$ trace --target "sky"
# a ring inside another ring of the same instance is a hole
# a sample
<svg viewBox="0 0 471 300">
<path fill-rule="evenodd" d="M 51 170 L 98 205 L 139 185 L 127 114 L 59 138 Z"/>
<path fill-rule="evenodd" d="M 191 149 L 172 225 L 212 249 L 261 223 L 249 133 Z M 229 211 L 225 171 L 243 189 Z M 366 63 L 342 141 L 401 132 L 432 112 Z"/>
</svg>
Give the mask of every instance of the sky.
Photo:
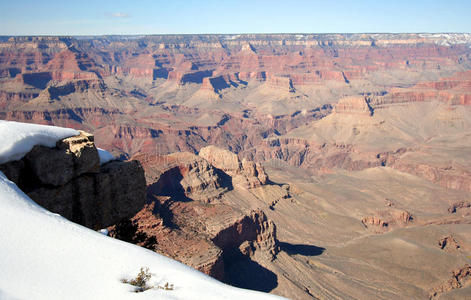
<svg viewBox="0 0 471 300">
<path fill-rule="evenodd" d="M 239 0 L 200 1 L 186 0 L 111 0 L 74 0 L 0 0 L 0 35 L 97 35 L 120 34 L 180 34 L 203 33 L 342 33 L 369 32 L 471 32 L 471 0 L 448 0 L 444 1 L 432 0 L 359 0 L 355 1 L 339 0 Z"/>
</svg>

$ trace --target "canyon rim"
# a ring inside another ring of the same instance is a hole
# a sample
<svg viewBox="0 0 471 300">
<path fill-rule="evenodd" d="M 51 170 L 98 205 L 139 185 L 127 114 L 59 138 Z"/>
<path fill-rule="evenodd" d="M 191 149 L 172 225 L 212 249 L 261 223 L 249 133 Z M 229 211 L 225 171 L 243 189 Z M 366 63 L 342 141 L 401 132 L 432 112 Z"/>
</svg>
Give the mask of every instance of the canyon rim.
<svg viewBox="0 0 471 300">
<path fill-rule="evenodd" d="M 166 274 L 153 269 L 154 286 L 135 295 L 143 298 L 207 299 L 251 297 L 306 299 L 471 299 L 471 33 L 461 32 L 434 33 L 432 29 L 417 33 L 362 33 L 292 33 L 136 34 L 96 33 L 0 34 L 0 129 L 6 140 L 0 147 L 0 193 L 0 205 L 5 205 L 4 220 L 11 220 L 12 198 L 41 205 L 49 218 L 60 218 L 69 235 L 84 241 L 84 249 L 94 249 L 88 235 L 103 239 L 96 243 L 117 257 L 126 249 L 135 249 L 155 269 L 161 263 Z M 19 284 L 23 275 L 5 258 L 0 264 L 8 267 L 11 278 L 0 276 L 0 299 L 26 299 L 36 294 L 32 286 L 25 295 L 10 288 Z M 137 13 L 103 13 L 103 19 L 92 24 L 119 24 L 117 31 L 136 27 Z M 130 279 L 113 277 L 106 285 L 116 292 L 93 295 L 126 299 L 134 295 L 129 289 Z M 14 239 L 0 228 L 0 252 L 14 259 L 27 252 L 13 247 Z M 219 15 L 185 3 L 180 11 L 194 9 L 194 17 L 211 15 L 226 28 Z M 45 240 L 59 243 L 48 250 L 62 257 L 61 239 L 44 235 Z M 31 213 L 16 211 L 22 220 L 35 219 Z M 190 277 L 187 282 L 171 271 L 172 267 Z M 125 271 L 108 266 L 111 277 Z M 31 250 L 26 260 L 41 261 Z M 22 227 L 45 233 L 26 222 Z M 240 13 L 236 4 L 227 17 Z M 287 6 L 285 17 L 294 22 Z M 299 19 L 306 17 L 306 12 L 299 12 Z M 2 238 L 10 243 L 2 247 Z"/>
</svg>

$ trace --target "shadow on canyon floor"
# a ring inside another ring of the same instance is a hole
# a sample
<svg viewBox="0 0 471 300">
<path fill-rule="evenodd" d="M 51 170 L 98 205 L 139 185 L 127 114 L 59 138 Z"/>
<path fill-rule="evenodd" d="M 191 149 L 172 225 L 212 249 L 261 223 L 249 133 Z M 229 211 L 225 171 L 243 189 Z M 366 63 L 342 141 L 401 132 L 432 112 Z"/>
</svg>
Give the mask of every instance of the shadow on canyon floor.
<svg viewBox="0 0 471 300">
<path fill-rule="evenodd" d="M 325 248 L 312 245 L 300 244 L 292 244 L 284 242 L 279 242 L 280 249 L 290 255 L 297 255 L 295 254 L 306 256 L 314 256 L 321 255 L 325 250 Z"/>
<path fill-rule="evenodd" d="M 232 182 L 233 178 L 222 170 L 215 167 L 214 167 L 216 175 L 220 178 L 220 180 L 217 180 L 221 187 L 226 188 L 228 192 L 229 191 L 234 189 L 233 184 Z"/>
<path fill-rule="evenodd" d="M 278 284 L 278 279 L 276 274 L 269 270 L 265 268 L 256 262 L 250 259 L 243 259 L 245 260 L 240 260 L 234 263 L 230 266 L 225 268 L 225 282 L 233 286 L 241 288 L 248 289 L 265 292 L 269 292 L 275 288 Z"/>
</svg>

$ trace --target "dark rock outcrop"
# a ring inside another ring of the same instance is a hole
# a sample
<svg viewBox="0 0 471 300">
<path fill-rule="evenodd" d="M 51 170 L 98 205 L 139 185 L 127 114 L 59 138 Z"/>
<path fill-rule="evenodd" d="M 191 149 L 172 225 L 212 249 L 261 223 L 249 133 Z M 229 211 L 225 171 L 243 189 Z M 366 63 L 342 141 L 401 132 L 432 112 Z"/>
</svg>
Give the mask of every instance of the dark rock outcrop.
<svg viewBox="0 0 471 300">
<path fill-rule="evenodd" d="M 99 173 L 99 158 L 97 150 L 94 145 L 93 136 L 82 131 L 79 136 L 72 137 L 61 140 L 56 144 L 56 148 L 50 148 L 42 146 L 36 146 L 26 155 L 25 160 L 39 181 L 44 185 L 60 186 L 85 173 Z"/>
<path fill-rule="evenodd" d="M 52 212 L 57 213 L 70 220 L 93 229 L 97 229 L 112 225 L 124 218 L 130 217 L 142 208 L 145 202 L 145 194 L 146 188 L 143 168 L 138 161 L 114 161 L 101 165 L 98 153 L 94 143 L 94 136 L 81 131 L 79 136 L 67 138 L 57 142 L 56 147 L 52 148 L 36 146 L 20 160 L 9 162 L 0 166 L 0 170 L 32 199 L 45 208 Z"/>
</svg>

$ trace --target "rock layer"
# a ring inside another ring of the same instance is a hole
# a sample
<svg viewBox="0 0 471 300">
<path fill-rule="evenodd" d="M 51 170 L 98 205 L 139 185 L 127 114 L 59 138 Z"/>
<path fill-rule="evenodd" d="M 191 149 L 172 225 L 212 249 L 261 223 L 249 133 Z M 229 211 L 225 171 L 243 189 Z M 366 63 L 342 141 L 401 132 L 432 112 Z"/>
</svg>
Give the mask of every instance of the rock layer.
<svg viewBox="0 0 471 300">
<path fill-rule="evenodd" d="M 260 163 L 255 163 L 251 161 L 244 159 L 241 162 L 236 154 L 215 146 L 208 146 L 200 149 L 199 155 L 218 169 L 222 170 L 231 176 L 232 176 L 232 184 L 251 188 L 266 184 L 268 181 L 268 177 Z"/>
</svg>

